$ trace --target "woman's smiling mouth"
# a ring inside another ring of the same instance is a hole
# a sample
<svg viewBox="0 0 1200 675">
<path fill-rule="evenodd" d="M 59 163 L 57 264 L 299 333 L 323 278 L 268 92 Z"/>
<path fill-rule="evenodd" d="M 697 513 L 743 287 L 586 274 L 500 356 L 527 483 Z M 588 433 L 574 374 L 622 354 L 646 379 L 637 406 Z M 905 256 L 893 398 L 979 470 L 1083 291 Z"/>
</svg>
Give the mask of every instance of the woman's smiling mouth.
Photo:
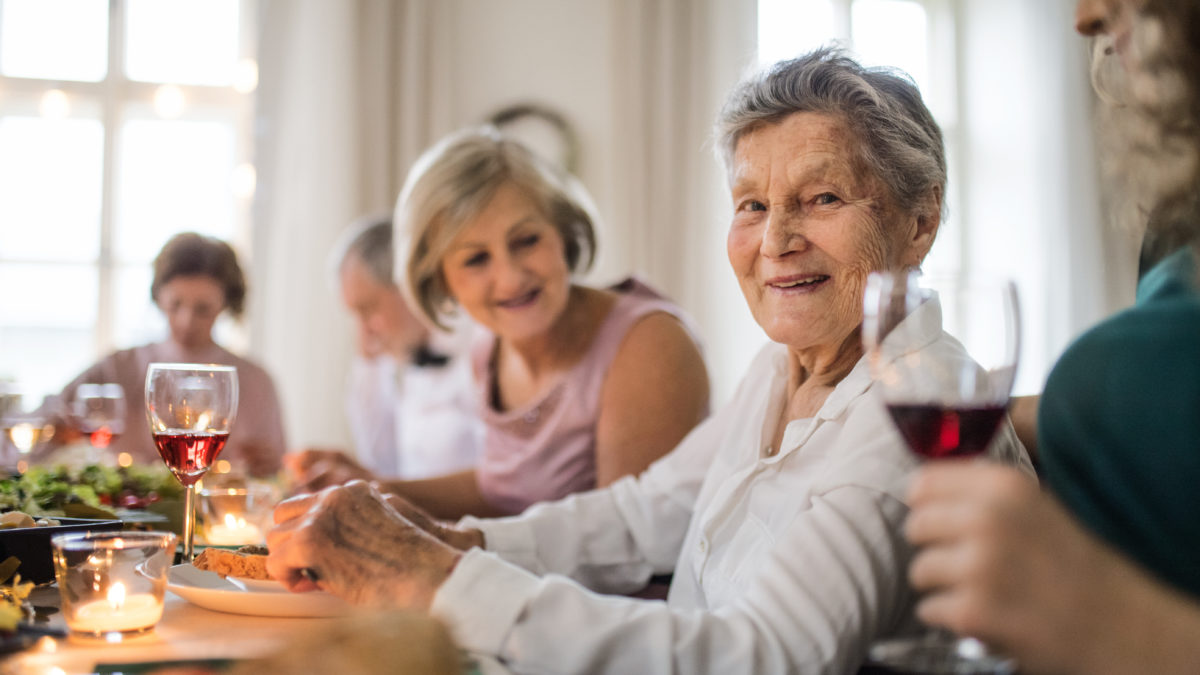
<svg viewBox="0 0 1200 675">
<path fill-rule="evenodd" d="M 821 287 L 832 278 L 828 275 L 820 274 L 808 274 L 774 278 L 767 282 L 767 287 L 774 290 L 793 293 L 798 292 L 811 292 Z"/>
<path fill-rule="evenodd" d="M 539 296 L 541 290 L 536 288 L 509 299 L 495 302 L 497 306 L 504 309 L 520 309 L 533 304 Z"/>
</svg>

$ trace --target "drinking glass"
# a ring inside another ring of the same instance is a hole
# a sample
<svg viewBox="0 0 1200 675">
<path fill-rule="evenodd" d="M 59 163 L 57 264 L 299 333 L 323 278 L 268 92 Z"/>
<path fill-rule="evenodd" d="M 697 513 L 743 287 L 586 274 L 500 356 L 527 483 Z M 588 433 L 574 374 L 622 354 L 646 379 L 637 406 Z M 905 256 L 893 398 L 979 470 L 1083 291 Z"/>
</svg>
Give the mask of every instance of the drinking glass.
<svg viewBox="0 0 1200 675">
<path fill-rule="evenodd" d="M 238 381 L 236 367 L 229 366 L 171 363 L 153 363 L 148 367 L 145 394 L 147 416 L 152 435 L 161 457 L 185 489 L 183 545 L 183 559 L 189 563 L 194 557 L 193 547 L 195 526 L 196 483 L 208 470 L 227 442 L 238 404 Z"/>
<path fill-rule="evenodd" d="M 61 413 L 58 396 L 47 396 L 38 408 L 26 407 L 27 399 L 16 385 L 4 382 L 0 389 L 0 448 L 4 469 L 23 473 L 27 467 L 29 456 L 54 437 L 57 430 L 53 420 Z"/>
<path fill-rule="evenodd" d="M 87 435 L 92 451 L 91 460 L 95 461 L 124 430 L 125 423 L 126 405 L 123 388 L 117 383 L 85 383 L 78 386 L 74 396 L 72 412 L 80 431 Z"/>
<path fill-rule="evenodd" d="M 73 636 L 101 638 L 112 643 L 151 630 L 161 619 L 168 574 L 175 548 L 175 535 L 168 532 L 116 532 L 77 532 L 55 535 L 51 541 L 56 580 L 59 588 L 64 619 Z"/>
<path fill-rule="evenodd" d="M 985 453 L 1004 419 L 1018 361 L 1020 320 L 1015 284 L 1008 280 L 977 277 L 949 280 L 925 279 L 916 271 L 871 273 L 864 294 L 863 342 L 873 378 L 880 390 L 889 414 L 910 449 L 925 460 L 936 461 L 977 456 Z M 990 653 L 977 639 L 956 637 L 947 631 L 931 630 L 921 637 L 890 640 L 872 645 L 870 662 L 901 672 L 946 673 L 1012 673 L 1012 660 Z M 929 328 L 939 326 L 956 340 L 956 348 L 934 354 L 920 348 L 938 335 Z"/>
</svg>

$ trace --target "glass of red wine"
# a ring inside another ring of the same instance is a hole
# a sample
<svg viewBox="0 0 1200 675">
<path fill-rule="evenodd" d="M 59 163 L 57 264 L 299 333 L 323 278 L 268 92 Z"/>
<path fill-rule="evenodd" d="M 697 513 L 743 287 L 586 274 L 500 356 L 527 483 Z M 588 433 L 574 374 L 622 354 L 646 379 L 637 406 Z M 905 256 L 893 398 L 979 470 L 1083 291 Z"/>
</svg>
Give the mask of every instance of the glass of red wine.
<svg viewBox="0 0 1200 675">
<path fill-rule="evenodd" d="M 1020 323 L 1016 286 L 1009 280 L 970 276 L 954 279 L 926 279 L 917 271 L 873 272 L 868 278 L 864 296 L 863 340 L 873 379 L 880 390 L 889 414 L 911 451 L 930 462 L 976 457 L 987 451 L 1005 417 L 1018 363 Z M 930 630 L 920 637 L 888 640 L 872 646 L 869 656 L 871 666 L 897 672 L 1004 673 L 1013 671 L 1013 661 L 990 652 L 979 640 L 957 637 L 946 631 Z M 929 328 L 938 325 L 954 339 L 954 348 L 934 354 L 920 348 L 939 334 Z"/>
<path fill-rule="evenodd" d="M 122 387 L 115 383 L 83 383 L 77 387 L 74 397 L 72 411 L 81 432 L 87 435 L 92 452 L 89 458 L 90 463 L 98 463 L 108 448 L 124 431 L 126 410 L 126 403 Z"/>
<path fill-rule="evenodd" d="M 151 363 L 148 369 L 145 392 L 147 417 L 152 435 L 161 457 L 185 489 L 183 548 L 183 559 L 189 563 L 194 557 L 193 545 L 195 526 L 196 484 L 210 468 L 225 445 L 238 407 L 238 381 L 236 368 L 232 366 L 174 363 Z"/>
</svg>

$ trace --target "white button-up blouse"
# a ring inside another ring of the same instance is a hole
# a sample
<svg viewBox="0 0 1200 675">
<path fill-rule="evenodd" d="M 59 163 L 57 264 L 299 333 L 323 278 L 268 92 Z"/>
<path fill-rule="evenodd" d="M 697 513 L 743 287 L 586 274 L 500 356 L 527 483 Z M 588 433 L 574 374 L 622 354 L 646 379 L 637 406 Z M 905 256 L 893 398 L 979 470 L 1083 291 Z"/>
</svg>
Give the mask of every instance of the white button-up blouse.
<svg viewBox="0 0 1200 675">
<path fill-rule="evenodd" d="M 771 344 L 759 352 L 731 402 L 687 436 L 677 448 L 636 478 L 532 508 L 518 517 L 493 520 L 464 519 L 463 524 L 483 530 L 488 550 L 469 550 L 435 596 L 432 611 L 450 625 L 463 648 L 492 656 L 519 673 L 847 673 L 858 667 L 870 643 L 912 625 L 911 599 L 905 576 L 910 550 L 902 535 L 906 478 L 918 463 L 895 429 L 862 359 L 838 385 L 814 417 L 788 423 L 779 453 L 766 453 L 778 415 L 787 398 L 788 360 L 786 346 Z M 919 322 L 922 338 L 914 348 L 934 357 L 961 358 L 961 347 L 941 330 L 940 308 L 931 300 L 907 319 Z M 599 595 L 587 589 L 626 593 L 640 588 L 652 574 L 675 572 L 667 602 Z M 1007 420 L 990 452 L 999 459 L 1033 469 Z"/>
</svg>

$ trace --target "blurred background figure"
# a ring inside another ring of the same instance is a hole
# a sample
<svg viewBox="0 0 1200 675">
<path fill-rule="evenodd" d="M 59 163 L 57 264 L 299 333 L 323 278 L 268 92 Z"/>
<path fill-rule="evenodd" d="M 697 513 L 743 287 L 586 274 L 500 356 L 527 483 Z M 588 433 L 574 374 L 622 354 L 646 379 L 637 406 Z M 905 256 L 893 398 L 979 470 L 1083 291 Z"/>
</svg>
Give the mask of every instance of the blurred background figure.
<svg viewBox="0 0 1200 675">
<path fill-rule="evenodd" d="M 339 453 L 306 453 L 290 463 L 301 490 L 314 490 L 353 479 L 384 480 L 384 490 L 406 497 L 440 518 L 518 514 L 531 504 L 610 484 L 622 476 L 638 474 L 681 440 L 709 411 L 708 375 L 690 319 L 675 305 L 644 284 L 632 279 L 607 289 L 584 286 L 573 278 L 591 265 L 595 250 L 595 217 L 590 197 L 575 178 L 489 126 L 452 134 L 423 154 L 412 170 L 396 207 L 395 279 L 429 323 L 448 329 L 461 310 L 486 330 L 474 343 L 470 353 L 475 411 L 487 429 L 478 467 L 423 480 L 398 480 L 371 471 Z"/>
<path fill-rule="evenodd" d="M 484 430 L 474 406 L 467 355 L 473 326 L 462 321 L 451 331 L 432 331 L 410 310 L 393 279 L 392 219 L 390 214 L 365 218 L 350 226 L 330 256 L 341 298 L 356 323 L 357 353 L 348 376 L 345 408 L 354 443 L 354 457 L 360 465 L 380 475 L 414 480 L 472 468 L 478 458 Z M 304 450 L 288 459 L 296 467 L 303 467 L 331 451 Z"/>
<path fill-rule="evenodd" d="M 237 319 L 243 314 L 247 285 L 235 252 L 226 242 L 189 232 L 173 236 L 154 259 L 151 297 L 168 321 L 169 335 L 163 341 L 114 352 L 81 373 L 64 388 L 59 399 L 63 402 L 75 401 L 82 384 L 115 384 L 121 387 L 125 398 L 123 431 L 107 442 L 109 456 L 123 462 L 161 463 L 146 420 L 144 394 L 147 366 L 153 362 L 184 362 L 232 365 L 238 368 L 239 388 L 238 412 L 228 442 L 219 458 L 230 461 L 233 472 L 262 478 L 278 472 L 286 445 L 279 400 L 271 377 L 263 368 L 226 350 L 213 340 L 212 329 L 219 315 L 226 310 Z M 45 459 L 59 444 L 50 442 L 35 459 Z M 62 423 L 71 424 L 70 417 Z"/>
</svg>

